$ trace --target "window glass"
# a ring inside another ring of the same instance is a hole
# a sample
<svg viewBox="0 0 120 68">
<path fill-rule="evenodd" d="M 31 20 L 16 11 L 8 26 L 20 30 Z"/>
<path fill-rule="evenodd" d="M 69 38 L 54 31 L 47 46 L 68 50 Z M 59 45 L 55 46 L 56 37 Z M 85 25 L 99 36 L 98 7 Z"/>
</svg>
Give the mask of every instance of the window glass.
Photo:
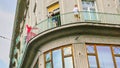
<svg viewBox="0 0 120 68">
<path fill-rule="evenodd" d="M 93 1 L 82 1 L 82 5 L 83 11 L 89 11 L 87 12 L 83 12 L 84 18 L 86 20 L 97 20 L 97 16 L 96 13 L 94 13 L 96 10 L 95 6 L 95 2 Z"/>
<path fill-rule="evenodd" d="M 62 58 L 61 49 L 57 50 L 55 50 L 52 52 L 53 64 L 53 68 L 62 68 Z"/>
<path fill-rule="evenodd" d="M 87 53 L 95 53 L 94 48 L 94 46 L 87 46 Z"/>
<path fill-rule="evenodd" d="M 45 53 L 45 60 L 44 58 L 45 64 L 45 68 L 73 68 L 74 64 L 73 66 L 74 62 L 73 64 L 72 51 L 72 47 L 70 46 L 64 46 L 66 47 L 61 47 L 54 49 L 50 50 L 49 52 Z"/>
<path fill-rule="evenodd" d="M 115 54 L 120 54 L 120 47 L 113 47 L 114 53 Z"/>
<path fill-rule="evenodd" d="M 96 57 L 94 56 L 88 56 L 88 60 L 89 62 L 90 68 L 97 68 L 97 66 Z"/>
<path fill-rule="evenodd" d="M 113 60 L 112 57 L 111 50 L 109 46 L 97 46 L 98 58 L 100 66 L 100 68 L 114 68 Z"/>
<path fill-rule="evenodd" d="M 64 55 L 67 55 L 72 54 L 71 51 L 71 47 L 65 47 L 64 50 Z"/>
<path fill-rule="evenodd" d="M 64 58 L 65 68 L 73 68 L 73 64 L 72 57 L 66 57 L 68 58 Z"/>
<path fill-rule="evenodd" d="M 46 63 L 46 68 L 52 68 L 51 62 L 47 62 L 49 63 Z"/>
<path fill-rule="evenodd" d="M 116 62 L 117 66 L 117 68 L 120 68 L 120 57 L 115 57 Z"/>
<path fill-rule="evenodd" d="M 46 54 L 46 61 L 52 60 L 51 59 L 50 52 Z"/>
</svg>

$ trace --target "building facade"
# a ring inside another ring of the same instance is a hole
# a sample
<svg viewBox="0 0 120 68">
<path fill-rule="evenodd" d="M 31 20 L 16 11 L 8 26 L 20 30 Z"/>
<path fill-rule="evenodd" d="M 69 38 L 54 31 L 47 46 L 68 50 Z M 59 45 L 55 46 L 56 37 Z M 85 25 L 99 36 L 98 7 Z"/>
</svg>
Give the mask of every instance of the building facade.
<svg viewBox="0 0 120 68">
<path fill-rule="evenodd" d="M 18 0 L 17 3 L 16 13 L 15 18 L 11 45 L 10 52 L 10 68 L 120 68 L 120 0 L 45 0 Z M 76 17 L 73 11 L 75 5 L 77 5 L 79 11 L 77 16 Z"/>
</svg>

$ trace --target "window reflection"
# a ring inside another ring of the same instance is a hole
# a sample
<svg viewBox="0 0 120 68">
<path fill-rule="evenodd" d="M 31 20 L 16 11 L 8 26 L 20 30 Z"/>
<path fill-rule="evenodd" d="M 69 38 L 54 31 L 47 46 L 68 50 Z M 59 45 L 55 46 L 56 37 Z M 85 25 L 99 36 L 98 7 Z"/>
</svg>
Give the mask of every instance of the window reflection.
<svg viewBox="0 0 120 68">
<path fill-rule="evenodd" d="M 94 56 L 88 56 L 88 57 L 90 68 L 97 68 L 96 57 Z"/>
<path fill-rule="evenodd" d="M 46 54 L 46 61 L 52 60 L 51 59 L 50 52 Z"/>
<path fill-rule="evenodd" d="M 64 50 L 64 55 L 68 55 L 71 54 L 71 47 L 65 47 Z"/>
<path fill-rule="evenodd" d="M 94 46 L 87 46 L 87 53 L 94 53 Z"/>
<path fill-rule="evenodd" d="M 114 53 L 115 54 L 120 54 L 120 47 L 113 47 Z"/>
<path fill-rule="evenodd" d="M 112 54 L 109 46 L 97 46 L 98 57 L 100 66 L 100 68 L 114 68 L 113 59 L 112 58 Z"/>
<path fill-rule="evenodd" d="M 62 68 L 62 58 L 61 49 L 57 50 L 56 50 L 52 52 L 53 62 L 53 68 Z"/>
<path fill-rule="evenodd" d="M 91 44 L 86 46 L 88 58 L 88 61 L 90 68 L 97 68 L 98 65 L 100 68 L 115 68 L 115 64 L 117 67 L 118 68 L 120 68 L 120 46 L 117 46 L 113 45 L 115 46 L 109 45 L 111 46 L 106 45 L 102 46 L 104 45 L 95 45 L 97 44 L 93 45 Z"/>
<path fill-rule="evenodd" d="M 46 68 L 52 68 L 51 62 L 47 63 L 46 64 Z"/>
<path fill-rule="evenodd" d="M 64 58 L 65 68 L 73 68 L 73 64 L 72 57 L 66 57 L 68 58 Z"/>
<path fill-rule="evenodd" d="M 120 68 L 120 57 L 115 57 L 117 68 Z"/>
</svg>

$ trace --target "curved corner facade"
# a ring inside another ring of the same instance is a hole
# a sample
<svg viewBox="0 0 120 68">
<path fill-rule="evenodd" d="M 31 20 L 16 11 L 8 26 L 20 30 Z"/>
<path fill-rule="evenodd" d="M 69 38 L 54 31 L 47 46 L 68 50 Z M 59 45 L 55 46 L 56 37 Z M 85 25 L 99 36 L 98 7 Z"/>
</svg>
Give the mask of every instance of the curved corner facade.
<svg viewBox="0 0 120 68">
<path fill-rule="evenodd" d="M 40 0 L 18 0 L 14 25 L 12 41 L 11 45 L 10 58 L 10 68 L 120 68 L 120 1 L 118 0 L 111 0 L 107 1 L 103 0 L 46 0 L 48 1 Z M 77 16 L 74 10 L 74 6 L 77 5 L 78 12 Z"/>
</svg>

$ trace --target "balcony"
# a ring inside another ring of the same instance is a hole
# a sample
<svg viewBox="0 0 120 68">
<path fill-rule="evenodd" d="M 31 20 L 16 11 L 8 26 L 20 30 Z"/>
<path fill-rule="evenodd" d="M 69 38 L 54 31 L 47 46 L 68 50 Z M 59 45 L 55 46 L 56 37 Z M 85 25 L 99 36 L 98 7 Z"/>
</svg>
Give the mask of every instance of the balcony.
<svg viewBox="0 0 120 68">
<path fill-rule="evenodd" d="M 94 25 L 92 24 L 97 24 L 97 25 L 101 24 L 106 26 L 107 25 L 119 26 L 120 28 L 120 14 L 103 13 L 97 12 L 85 12 L 81 11 L 80 13 L 79 11 L 80 18 L 79 20 L 74 17 L 74 13 L 73 12 L 67 13 L 52 17 L 53 18 L 46 19 L 42 21 L 38 24 L 34 26 L 30 33 L 28 34 L 28 38 L 23 38 L 23 41 L 29 40 L 28 41 L 29 42 L 23 43 L 24 48 L 23 51 L 23 55 L 22 55 L 20 60 L 18 61 L 21 63 L 19 67 L 23 64 L 23 68 L 24 67 L 24 63 L 27 62 L 25 63 L 29 62 L 28 63 L 28 67 L 30 62 L 29 61 L 34 61 L 30 58 L 34 58 L 32 57 L 36 54 L 34 52 L 35 50 L 33 49 L 38 48 L 37 43 L 36 40 L 40 39 L 39 40 L 40 40 L 41 43 L 39 44 L 40 46 L 43 42 L 47 42 L 45 41 L 50 39 L 48 38 L 57 34 L 53 33 L 52 35 L 52 33 L 48 36 L 50 37 L 45 37 L 49 35 L 46 34 L 46 36 L 38 38 L 38 39 L 32 37 L 35 37 L 40 34 L 44 33 L 45 35 L 45 32 L 56 29 L 63 27 L 66 27 L 67 29 L 67 26 L 78 25 L 79 28 L 79 25 L 77 24 L 83 24 L 81 23 L 89 24 Z M 57 20 L 57 22 L 56 22 L 51 19 L 56 18 Z M 29 56 L 26 56 L 26 54 L 30 54 L 32 56 L 27 57 Z M 33 43 L 30 44 L 29 41 L 31 42 L 30 40 L 32 40 Z M 64 33 L 65 35 L 65 32 L 61 32 L 61 34 Z M 58 35 L 59 29 L 58 32 L 56 32 Z M 71 33 L 75 32 L 74 31 L 72 32 L 71 30 Z M 108 34 L 109 34 L 109 32 L 105 33 Z M 66 31 L 68 32 L 68 31 L 70 32 L 70 30 Z M 34 39 L 35 41 L 36 42 L 33 42 Z M 99 33 L 99 30 L 95 30 L 98 31 Z M 31 47 L 28 46 L 32 45 L 31 46 Z M 88 29 L 87 27 L 86 29 Z M 104 29 L 103 27 L 102 29 Z M 89 30 L 88 32 L 90 32 Z M 120 34 L 119 32 L 118 34 Z M 92 28 L 93 30 L 93 27 Z M 76 28 L 75 29 L 76 31 Z M 104 34 L 104 31 L 103 32 Z M 29 44 L 26 44 L 27 43 Z M 30 59 L 32 60 L 29 60 Z M 26 64 L 25 65 L 27 66 Z"/>
<path fill-rule="evenodd" d="M 118 25 L 120 25 L 120 14 L 114 14 L 108 13 L 94 12 L 81 11 L 79 12 L 80 18 L 78 21 L 74 16 L 74 13 L 72 12 L 67 13 L 52 17 L 53 18 L 46 19 L 42 21 L 33 27 L 34 28 L 38 28 L 36 29 L 32 29 L 30 33 L 29 32 L 29 36 L 28 40 L 29 40 L 37 35 L 42 32 L 47 30 L 62 26 L 67 25 L 69 25 L 79 23 L 87 23 L 85 22 L 90 23 L 96 23 L 101 24 L 99 23 L 103 24 Z M 51 20 L 54 18 L 58 19 L 57 20 L 56 23 Z"/>
</svg>

